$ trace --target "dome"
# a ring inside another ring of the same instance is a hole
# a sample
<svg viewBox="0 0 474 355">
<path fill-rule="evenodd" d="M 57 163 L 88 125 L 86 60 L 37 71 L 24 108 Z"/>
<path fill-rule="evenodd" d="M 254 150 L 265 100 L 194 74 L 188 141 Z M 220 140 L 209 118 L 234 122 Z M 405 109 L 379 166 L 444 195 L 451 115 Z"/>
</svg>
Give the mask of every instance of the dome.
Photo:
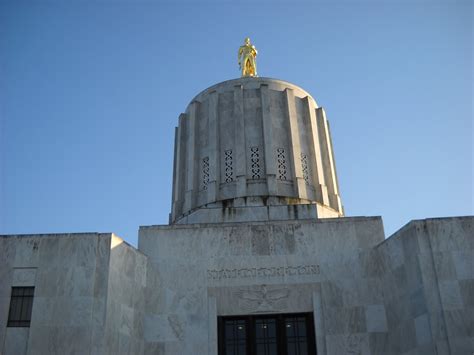
<svg viewBox="0 0 474 355">
<path fill-rule="evenodd" d="M 296 85 L 281 80 L 259 77 L 244 77 L 214 85 L 198 94 L 179 118 L 179 124 L 175 132 L 175 147 L 172 207 L 169 223 L 212 223 L 236 221 L 308 218 L 343 217 L 343 212 L 339 192 L 329 126 L 324 111 L 308 93 Z"/>
</svg>

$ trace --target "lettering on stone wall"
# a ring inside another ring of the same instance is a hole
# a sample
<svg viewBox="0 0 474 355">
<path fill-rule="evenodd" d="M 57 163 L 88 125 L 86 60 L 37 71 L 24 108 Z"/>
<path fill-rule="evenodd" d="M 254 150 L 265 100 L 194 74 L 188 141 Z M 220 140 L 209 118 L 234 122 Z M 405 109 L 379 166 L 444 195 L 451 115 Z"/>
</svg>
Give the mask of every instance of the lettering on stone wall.
<svg viewBox="0 0 474 355">
<path fill-rule="evenodd" d="M 320 269 L 319 265 L 301 265 L 299 266 L 291 266 L 269 267 L 250 268 L 230 269 L 208 269 L 207 272 L 208 279 L 216 280 L 229 279 L 244 278 L 267 277 L 310 275 L 320 274 Z"/>
</svg>

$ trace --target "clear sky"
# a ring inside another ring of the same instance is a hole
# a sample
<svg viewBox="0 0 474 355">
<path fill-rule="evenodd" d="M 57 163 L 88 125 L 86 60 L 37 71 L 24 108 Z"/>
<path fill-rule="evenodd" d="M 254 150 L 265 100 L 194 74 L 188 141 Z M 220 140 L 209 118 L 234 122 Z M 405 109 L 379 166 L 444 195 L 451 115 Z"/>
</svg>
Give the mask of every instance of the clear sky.
<svg viewBox="0 0 474 355">
<path fill-rule="evenodd" d="M 139 225 L 167 224 L 170 207 L 174 130 L 178 116 L 197 93 L 218 82 L 238 77 L 237 49 L 248 35 L 259 50 L 258 63 L 259 75 L 289 81 L 307 90 L 326 111 L 331 127 L 342 199 L 347 216 L 382 215 L 387 237 L 412 219 L 473 214 L 473 1 L 346 1 L 342 2 L 256 1 L 93 1 L 65 1 L 57 2 L 1 0 L 0 9 L 0 234 L 80 232 L 114 232 L 136 246 Z"/>
</svg>

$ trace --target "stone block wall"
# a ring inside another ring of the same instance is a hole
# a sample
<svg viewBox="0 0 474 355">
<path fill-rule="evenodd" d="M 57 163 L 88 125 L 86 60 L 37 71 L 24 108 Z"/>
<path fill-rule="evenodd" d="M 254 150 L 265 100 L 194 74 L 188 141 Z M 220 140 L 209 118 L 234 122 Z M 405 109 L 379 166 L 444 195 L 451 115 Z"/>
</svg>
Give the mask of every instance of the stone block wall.
<svg viewBox="0 0 474 355">
<path fill-rule="evenodd" d="M 23 354 L 80 353 L 86 349 L 89 353 L 101 338 L 103 316 L 105 315 L 104 298 L 107 288 L 108 254 L 111 234 L 80 234 L 19 236 L 0 237 L 0 296 L 0 343 L 3 347 L 2 354 Z M 6 327 L 10 302 L 11 286 L 35 286 L 30 328 Z M 95 338 L 90 336 L 96 332 Z"/>
<path fill-rule="evenodd" d="M 145 302 L 145 289 L 147 273 L 147 260 L 146 256 L 124 242 L 119 238 L 112 235 L 110 255 L 107 296 L 104 351 L 97 354 L 143 354 L 143 343 L 144 325 L 143 325 Z"/>
<path fill-rule="evenodd" d="M 448 354 L 471 355 L 474 350 L 474 231 L 472 217 L 444 218 L 412 221 L 376 248 L 378 255 L 375 259 L 380 261 L 377 269 L 382 283 L 389 336 L 382 349 L 389 350 L 395 354 Z"/>
<path fill-rule="evenodd" d="M 83 233 L 81 234 L 69 234 L 18 236 L 0 236 L 0 354 L 5 355 L 42 354 L 109 354 L 142 353 L 144 288 L 146 273 L 146 257 L 112 234 Z M 12 286 L 35 286 L 30 327 L 20 328 L 7 326 Z"/>
<path fill-rule="evenodd" d="M 371 355 L 472 355 L 474 344 L 474 217 L 443 218 L 412 221 L 385 241 L 381 219 L 377 217 L 217 224 L 180 225 L 140 227 L 139 251 L 112 234 L 81 234 L 14 236 L 0 236 L 0 354 L 89 354 L 217 354 L 217 316 L 305 312 L 313 312 L 318 355 L 366 354 Z M 30 328 L 6 327 L 12 286 L 35 286 L 35 293 Z"/>
<path fill-rule="evenodd" d="M 379 279 L 370 269 L 370 261 L 360 258 L 384 239 L 383 228 L 380 217 L 362 218 L 244 223 L 159 226 L 144 227 L 140 229 L 139 248 L 148 254 L 150 262 L 149 273 L 158 275 L 159 282 L 147 293 L 155 295 L 156 299 L 147 310 L 145 318 L 145 354 L 161 351 L 168 354 L 217 354 L 217 316 L 275 313 L 314 312 L 318 354 L 342 354 L 358 351 L 363 354 L 369 354 L 370 333 L 382 332 L 387 328 Z M 261 295 L 263 302 L 247 299 L 246 294 Z M 278 302 L 267 301 L 267 295 L 280 294 Z"/>
</svg>

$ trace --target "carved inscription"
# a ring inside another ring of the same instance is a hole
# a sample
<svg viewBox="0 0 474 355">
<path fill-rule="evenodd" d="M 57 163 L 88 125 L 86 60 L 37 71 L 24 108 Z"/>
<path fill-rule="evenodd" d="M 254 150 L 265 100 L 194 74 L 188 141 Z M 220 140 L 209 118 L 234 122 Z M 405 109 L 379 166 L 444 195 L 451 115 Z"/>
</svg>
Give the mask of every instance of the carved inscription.
<svg viewBox="0 0 474 355">
<path fill-rule="evenodd" d="M 242 278 L 265 277 L 270 277 L 304 275 L 320 274 L 320 269 L 319 265 L 302 265 L 298 266 L 292 266 L 270 267 L 252 268 L 230 269 L 211 269 L 207 270 L 208 279 L 216 280 Z"/>
</svg>

